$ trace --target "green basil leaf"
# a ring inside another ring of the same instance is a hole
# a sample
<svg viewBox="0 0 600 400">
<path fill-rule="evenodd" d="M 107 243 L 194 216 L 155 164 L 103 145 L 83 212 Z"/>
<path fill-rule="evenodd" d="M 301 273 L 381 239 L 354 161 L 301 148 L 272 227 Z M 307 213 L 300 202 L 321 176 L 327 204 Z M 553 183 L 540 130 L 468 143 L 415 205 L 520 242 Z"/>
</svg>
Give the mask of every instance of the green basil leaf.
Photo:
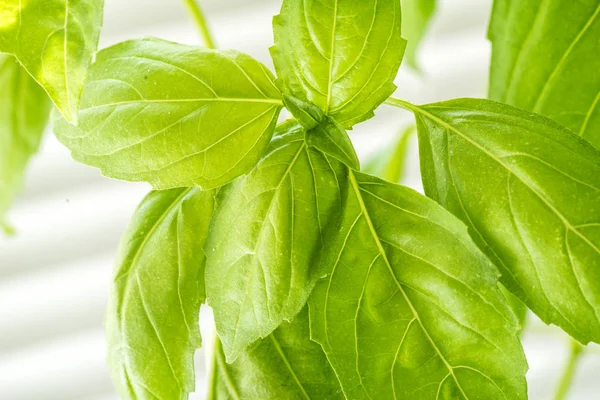
<svg viewBox="0 0 600 400">
<path fill-rule="evenodd" d="M 58 137 L 73 153 L 74 158 L 84 163 L 100 168 L 105 175 L 118 179 L 148 182 L 158 189 L 194 186 L 200 186 L 206 189 L 217 187 L 250 170 L 262 156 L 271 138 L 282 103 L 280 94 L 274 85 L 272 74 L 260 63 L 246 55 L 235 51 L 219 51 L 173 43 L 157 39 L 145 39 L 124 42 L 99 52 L 96 61 L 91 68 L 82 97 L 78 127 L 74 126 L 63 120 L 58 120 L 54 127 Z"/>
<path fill-rule="evenodd" d="M 516 296 L 507 289 L 500 283 L 500 288 L 507 301 L 507 302 L 513 311 L 519 323 L 519 332 L 523 332 L 524 327 L 527 322 L 527 315 L 528 309 L 526 305 Z"/>
<path fill-rule="evenodd" d="M 273 19 L 275 46 L 270 49 L 283 91 L 300 99 L 314 104 L 346 128 L 371 117 L 374 109 L 384 101 L 396 88 L 393 83 L 403 55 L 406 42 L 401 38 L 401 16 L 399 0 L 365 0 L 361 1 L 343 0 L 306 1 L 284 0 L 280 14 Z"/>
<path fill-rule="evenodd" d="M 522 0 L 518 1 L 496 0 L 488 35 L 492 42 L 492 59 L 489 98 L 545 115 L 564 125 L 600 148 L 600 68 L 600 2 L 596 0 L 580 0 L 573 2 L 561 0 Z"/>
<path fill-rule="evenodd" d="M 22 65 L 45 90 L 61 112 L 70 121 L 75 122 L 80 98 L 89 65 L 97 48 L 102 22 L 103 0 L 77 0 L 73 1 L 57 0 L 0 0 L 0 52 L 13 53 Z"/>
<path fill-rule="evenodd" d="M 283 97 L 284 105 L 297 121 L 306 131 L 314 128 L 325 121 L 327 117 L 321 109 L 310 103 L 305 102 L 290 95 L 284 94 Z"/>
<path fill-rule="evenodd" d="M 474 99 L 460 99 L 436 104 L 412 107 L 417 117 L 423 181 L 426 194 L 437 201 L 469 225 L 476 241 L 501 270 L 505 286 L 516 295 L 545 322 L 556 324 L 582 343 L 600 342 L 600 152 L 565 128 L 550 119 L 493 101 Z"/>
<path fill-rule="evenodd" d="M 352 143 L 346 131 L 333 119 L 327 117 L 325 121 L 308 132 L 306 136 L 307 145 L 311 146 L 319 150 L 325 154 L 341 162 L 354 169 L 360 169 L 359 161 Z"/>
<path fill-rule="evenodd" d="M 517 335 L 517 322 L 497 285 L 498 272 L 470 238 L 464 225 L 439 205 L 410 189 L 361 173 L 350 172 L 350 188 L 345 199 L 344 221 L 335 240 L 328 247 L 326 258 L 333 267 L 328 276 L 317 284 L 309 301 L 312 337 L 322 345 L 349 399 L 458 399 L 526 399 L 525 373 L 527 366 Z"/>
<path fill-rule="evenodd" d="M 415 126 L 411 125 L 401 132 L 395 145 L 391 146 L 387 146 L 373 155 L 364 163 L 363 172 L 374 175 L 394 183 L 399 183 L 403 177 L 406 158 L 408 151 L 408 146 L 415 130 Z"/>
<path fill-rule="evenodd" d="M 208 301 L 213 310 L 217 329 L 228 361 L 233 362 L 247 346 L 259 339 L 267 336 L 285 320 L 289 321 L 302 309 L 316 281 L 323 273 L 319 258 L 323 241 L 336 227 L 335 220 L 341 209 L 340 193 L 345 184 L 345 173 L 340 163 L 307 145 L 303 128 L 286 126 L 288 132 L 276 136 L 267 155 L 251 172 L 220 191 L 219 204 L 211 225 L 211 234 L 206 246 L 208 256 L 206 280 Z"/>
<path fill-rule="evenodd" d="M 294 399 L 325 399 L 330 400 L 345 399 L 338 381 L 320 346 L 309 339 L 309 324 L 307 307 L 290 322 L 285 322 L 270 335 L 242 353 L 234 363 L 227 364 L 219 342 L 217 341 L 211 372 L 211 385 L 207 398 L 212 400 L 229 399 L 259 399 L 263 400 Z"/>
<path fill-rule="evenodd" d="M 213 191 L 203 191 L 198 188 L 183 188 L 166 191 L 152 191 L 140 204 L 122 240 L 106 321 L 109 350 L 108 362 L 116 386 L 123 398 L 142 399 L 183 399 L 194 390 L 194 352 L 201 344 L 198 316 L 200 305 L 204 300 L 204 274 L 205 256 L 203 250 L 214 205 Z"/>
<path fill-rule="evenodd" d="M 355 169 L 359 169 L 359 161 L 352 143 L 346 131 L 333 119 L 325 115 L 322 110 L 310 103 L 307 103 L 292 96 L 284 95 L 284 103 L 286 107 L 297 120 L 300 125 L 307 131 L 307 144 L 316 148 L 328 155 Z"/>
<path fill-rule="evenodd" d="M 16 61 L 12 56 L 0 54 L 0 226 L 4 225 L 4 214 L 12 202 L 14 197 L 21 187 L 25 168 L 32 155 L 37 152 L 48 119 L 50 108 L 50 102 L 46 94 L 42 89 Z"/>
<path fill-rule="evenodd" d="M 436 4 L 436 0 L 402 0 L 402 35 L 407 41 L 405 58 L 407 63 L 414 69 L 418 70 L 417 53 L 418 46 L 425 33 L 431 19 L 435 12 Z"/>
</svg>

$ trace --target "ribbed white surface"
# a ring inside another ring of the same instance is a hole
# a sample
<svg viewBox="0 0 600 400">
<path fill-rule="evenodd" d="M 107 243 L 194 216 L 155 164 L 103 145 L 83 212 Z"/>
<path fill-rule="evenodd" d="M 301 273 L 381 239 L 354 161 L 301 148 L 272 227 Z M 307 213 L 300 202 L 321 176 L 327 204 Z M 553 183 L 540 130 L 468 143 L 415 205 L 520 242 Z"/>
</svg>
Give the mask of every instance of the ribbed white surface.
<svg viewBox="0 0 600 400">
<path fill-rule="evenodd" d="M 67 399 L 111 400 L 117 398 L 111 385 L 105 365 L 105 348 L 102 322 L 117 244 L 133 210 L 148 189 L 146 185 L 113 181 L 100 176 L 98 171 L 76 163 L 49 132 L 41 151 L 32 164 L 24 191 L 9 215 L 19 234 L 11 239 L 0 238 L 0 400 Z M 420 75 L 403 68 L 397 80 L 397 96 L 416 102 L 426 102 L 457 97 L 484 97 L 485 93 L 490 50 L 485 35 L 491 0 L 446 0 L 441 3 L 430 34 L 424 43 L 421 60 L 425 71 Z M 105 23 L 101 47 L 126 39 L 150 35 L 186 43 L 198 43 L 199 37 L 180 0 L 106 0 Z M 219 46 L 245 51 L 270 66 L 268 47 L 272 44 L 271 19 L 280 6 L 278 0 L 203 0 L 203 4 Z M 531 369 L 528 375 L 531 399 L 550 400 L 566 351 L 564 336 L 537 323 L 526 336 L 525 345 Z M 388 142 L 398 130 L 411 122 L 412 116 L 399 110 L 383 106 L 375 119 L 360 125 L 351 134 L 360 155 L 364 156 Z M 584 359 L 578 374 L 573 399 L 598 399 L 600 386 L 595 377 L 600 367 L 600 357 L 591 352 Z M 410 186 L 420 189 L 416 148 L 415 144 L 412 149 L 406 182 Z M 201 382 L 205 371 L 198 353 L 198 377 Z M 202 398 L 203 384 L 199 383 L 197 399 Z"/>
</svg>

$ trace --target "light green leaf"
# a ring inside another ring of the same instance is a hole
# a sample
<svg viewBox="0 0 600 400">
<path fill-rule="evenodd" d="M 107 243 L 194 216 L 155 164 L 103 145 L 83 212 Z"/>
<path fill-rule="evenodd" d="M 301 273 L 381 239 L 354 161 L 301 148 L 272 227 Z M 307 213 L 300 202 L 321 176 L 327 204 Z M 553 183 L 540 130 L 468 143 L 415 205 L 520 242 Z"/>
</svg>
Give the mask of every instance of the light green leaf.
<svg viewBox="0 0 600 400">
<path fill-rule="evenodd" d="M 359 161 L 352 143 L 346 131 L 333 119 L 325 115 L 322 110 L 310 103 L 304 102 L 292 96 L 284 95 L 284 103 L 286 107 L 292 114 L 303 128 L 311 134 L 306 134 L 307 144 L 313 146 L 322 152 L 355 169 L 359 169 Z"/>
<path fill-rule="evenodd" d="M 364 162 L 363 172 L 377 176 L 394 183 L 399 183 L 403 177 L 406 158 L 408 151 L 408 146 L 416 128 L 412 125 L 402 131 L 399 136 L 395 145 L 386 147 L 377 152 Z"/>
<path fill-rule="evenodd" d="M 561 0 L 523 0 L 517 1 L 495 0 L 489 35 L 492 42 L 492 60 L 490 82 L 490 98 L 545 115 L 564 125 L 600 148 L 600 70 L 600 2 L 596 0 L 565 1 Z"/>
<path fill-rule="evenodd" d="M 354 169 L 360 169 L 359 161 L 351 141 L 346 131 L 334 120 L 328 117 L 325 122 L 308 132 L 306 136 L 307 145 L 315 148 L 327 155 L 341 162 Z"/>
<path fill-rule="evenodd" d="M 75 122 L 80 98 L 89 65 L 97 48 L 102 22 L 103 0 L 0 0 L 0 52 L 12 53 L 33 77 L 46 91 L 63 115 L 70 121 Z"/>
<path fill-rule="evenodd" d="M 227 364 L 219 342 L 217 341 L 211 372 L 211 385 L 207 399 L 212 400 L 235 399 L 277 400 L 312 399 L 341 400 L 345 399 L 338 381 L 320 346 L 309 339 L 309 325 L 307 307 L 290 323 L 285 322 L 270 335 L 243 352 L 233 364 Z"/>
<path fill-rule="evenodd" d="M 525 326 L 527 322 L 527 315 L 528 309 L 526 305 L 516 296 L 509 291 L 500 283 L 500 288 L 507 301 L 514 313 L 518 320 L 520 329 L 518 330 L 522 333 Z"/>
<path fill-rule="evenodd" d="M 32 155 L 37 152 L 49 114 L 50 102 L 47 96 L 41 88 L 17 62 L 13 56 L 0 54 L 0 226 L 4 226 L 4 215 L 12 202 L 15 195 L 21 189 L 23 177 L 26 166 Z"/>
<path fill-rule="evenodd" d="M 306 131 L 314 128 L 325 121 L 327 117 L 322 110 L 313 104 L 305 102 L 290 95 L 284 94 L 283 97 L 284 105 L 297 121 Z"/>
<path fill-rule="evenodd" d="M 406 42 L 401 38 L 401 16 L 399 0 L 365 0 L 361 1 L 345 0 L 284 0 L 280 14 L 273 19 L 275 46 L 270 49 L 283 91 L 300 99 L 314 104 L 346 128 L 371 117 L 374 109 L 386 99 L 396 88 L 393 83 L 403 55 Z"/>
<path fill-rule="evenodd" d="M 324 272 L 319 260 L 323 240 L 336 229 L 336 221 L 342 206 L 339 192 L 345 188 L 345 174 L 341 164 L 307 144 L 304 131 L 297 126 L 286 124 L 274 140 L 267 155 L 246 177 L 241 178 L 222 190 L 219 195 L 219 204 L 211 225 L 211 234 L 206 246 L 208 257 L 206 280 L 208 300 L 214 311 L 216 326 L 228 361 L 232 362 L 251 343 L 268 335 L 284 321 L 289 321 L 302 309 L 316 281 Z"/>
<path fill-rule="evenodd" d="M 271 138 L 282 103 L 271 73 L 261 64 L 247 55 L 234 51 L 219 51 L 173 43 L 157 39 L 145 39 L 124 42 L 99 52 L 96 61 L 91 67 L 82 98 L 78 127 L 58 119 L 54 128 L 58 137 L 73 153 L 74 158 L 84 163 L 101 168 L 104 175 L 119 179 L 148 182 L 158 189 L 193 186 L 200 186 L 205 189 L 217 187 L 250 170 L 262 156 Z"/>
<path fill-rule="evenodd" d="M 109 350 L 108 361 L 114 383 L 123 397 L 133 399 L 185 399 L 194 389 L 194 353 L 201 343 L 198 317 L 200 305 L 204 300 L 204 276 L 205 256 L 203 250 L 214 205 L 214 193 L 196 188 L 183 188 L 151 192 L 140 204 L 122 240 L 117 265 L 106 321 Z"/>
<path fill-rule="evenodd" d="M 466 227 L 450 214 L 432 201 L 407 188 L 360 173 L 350 172 L 350 188 L 345 199 L 344 221 L 334 241 L 327 246 L 328 251 L 324 258 L 333 267 L 328 276 L 317 284 L 309 301 L 312 337 L 322 345 L 349 399 L 526 399 L 525 373 L 527 366 L 517 335 L 516 319 L 497 286 L 498 272 L 470 239 Z"/>
<path fill-rule="evenodd" d="M 489 100 L 461 99 L 431 105 L 411 106 L 417 117 L 423 181 L 426 193 L 468 224 L 476 241 L 501 270 L 505 286 L 516 295 L 546 323 L 554 323 L 583 343 L 600 340 L 600 152 L 565 128 L 547 118 Z"/>
<path fill-rule="evenodd" d="M 415 69 L 419 69 L 417 57 L 418 46 L 425 33 L 431 19 L 435 12 L 436 4 L 436 0 L 402 0 L 402 36 L 407 40 L 407 44 L 405 58 L 408 65 Z"/>
</svg>

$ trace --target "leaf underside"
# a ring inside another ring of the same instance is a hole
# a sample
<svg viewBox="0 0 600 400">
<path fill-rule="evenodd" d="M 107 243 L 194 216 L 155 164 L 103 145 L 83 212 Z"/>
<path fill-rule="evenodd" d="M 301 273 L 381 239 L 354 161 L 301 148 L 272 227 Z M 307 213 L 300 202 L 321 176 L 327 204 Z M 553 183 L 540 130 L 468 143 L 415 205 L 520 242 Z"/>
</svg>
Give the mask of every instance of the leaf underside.
<svg viewBox="0 0 600 400">
<path fill-rule="evenodd" d="M 489 31 L 489 36 L 492 42 L 492 59 L 490 81 L 490 98 L 545 115 L 564 125 L 600 148 L 600 70 L 600 3 L 596 0 L 580 0 L 573 2 L 558 0 L 522 0 L 518 1 L 496 0 Z"/>
<path fill-rule="evenodd" d="M 202 248 L 207 235 L 214 204 L 213 191 L 203 191 L 198 188 L 182 188 L 165 191 L 152 191 L 140 204 L 122 241 L 106 319 L 106 326 L 109 350 L 108 361 L 114 383 L 123 397 L 139 399 L 182 399 L 195 389 L 193 352 L 201 345 L 198 316 L 200 305 L 205 300 L 204 285 L 204 273 L 205 257 Z"/>
<path fill-rule="evenodd" d="M 504 284 L 545 322 L 556 324 L 582 343 L 600 341 L 600 197 L 600 152 L 565 128 L 549 119 L 489 100 L 460 99 L 416 108 L 421 156 L 421 167 L 425 192 L 469 225 L 476 241 L 501 270 Z"/>
<path fill-rule="evenodd" d="M 74 158 L 89 165 L 101 168 L 103 174 L 116 179 L 148 182 L 158 189 L 198 186 L 208 189 L 220 186 L 251 169 L 261 157 L 271 138 L 282 104 L 279 91 L 274 84 L 272 74 L 261 64 L 247 55 L 234 51 L 219 51 L 173 43 L 157 39 L 142 39 L 124 42 L 99 52 L 96 61 L 91 67 L 82 97 L 78 126 L 73 126 L 61 118 L 56 121 L 54 129 L 60 141 L 72 151 Z"/>
<path fill-rule="evenodd" d="M 497 286 L 497 272 L 468 236 L 466 228 L 455 218 L 433 202 L 411 190 L 358 172 L 350 172 L 351 187 L 347 192 L 342 226 L 324 257 L 333 268 L 327 277 L 318 283 L 309 301 L 312 338 L 321 344 L 341 383 L 347 399 L 455 399 L 459 398 L 512 399 L 526 399 L 526 385 L 524 377 L 527 366 L 517 335 L 516 321 Z"/>
<path fill-rule="evenodd" d="M 0 0 L 0 52 L 12 53 L 37 82 L 43 87 L 63 115 L 70 121 L 76 121 L 79 101 L 88 69 L 98 45 L 103 14 L 103 0 Z"/>
</svg>

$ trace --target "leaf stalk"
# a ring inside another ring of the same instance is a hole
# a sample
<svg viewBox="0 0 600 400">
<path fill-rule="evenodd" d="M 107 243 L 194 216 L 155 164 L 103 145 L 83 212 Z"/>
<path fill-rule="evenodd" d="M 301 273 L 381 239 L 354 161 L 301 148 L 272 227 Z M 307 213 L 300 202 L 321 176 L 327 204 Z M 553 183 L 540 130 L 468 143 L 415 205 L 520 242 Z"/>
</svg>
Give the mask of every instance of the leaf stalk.
<svg viewBox="0 0 600 400">
<path fill-rule="evenodd" d="M 212 49 L 216 49 L 215 43 L 208 26 L 204 13 L 197 0 L 184 0 L 187 6 L 190 13 L 194 19 L 198 27 L 201 34 L 206 47 Z"/>
<path fill-rule="evenodd" d="M 554 400 L 565 400 L 573 381 L 577 366 L 581 356 L 585 350 L 584 346 L 572 339 L 571 338 L 570 354 L 564 369 L 562 377 L 560 381 L 555 395 Z"/>
</svg>

